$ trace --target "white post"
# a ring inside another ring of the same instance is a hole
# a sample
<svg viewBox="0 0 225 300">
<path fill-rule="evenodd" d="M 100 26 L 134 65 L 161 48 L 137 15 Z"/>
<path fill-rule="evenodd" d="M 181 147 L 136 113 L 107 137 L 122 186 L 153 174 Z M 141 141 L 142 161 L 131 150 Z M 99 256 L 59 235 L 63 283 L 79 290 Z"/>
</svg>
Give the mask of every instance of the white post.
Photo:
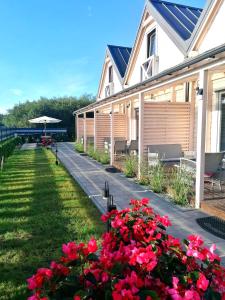
<svg viewBox="0 0 225 300">
<path fill-rule="evenodd" d="M 110 125 L 111 131 L 111 146 L 110 161 L 110 165 L 113 165 L 114 161 L 114 115 L 113 106 L 111 103 L 111 127 Z"/>
<path fill-rule="evenodd" d="M 84 113 L 84 120 L 83 118 L 84 126 L 84 152 L 88 151 L 87 150 L 87 139 L 86 124 L 86 113 Z"/>
<path fill-rule="evenodd" d="M 143 161 L 144 149 L 144 95 L 141 93 L 139 93 L 139 125 L 138 142 L 138 176 L 140 179 L 141 171 L 141 165 Z"/>
<path fill-rule="evenodd" d="M 199 72 L 199 89 L 197 98 L 198 104 L 198 111 L 197 134 L 197 142 L 196 165 L 196 191 L 195 208 L 199 209 L 201 205 L 201 202 L 204 198 L 204 183 L 205 161 L 205 150 L 206 128 L 206 112 L 208 92 L 208 70 L 204 70 Z"/>
<path fill-rule="evenodd" d="M 76 114 L 75 121 L 76 136 L 76 140 L 78 143 L 80 138 L 79 133 L 79 116 L 80 115 Z"/>
<path fill-rule="evenodd" d="M 94 151 L 96 151 L 97 137 L 96 121 L 96 115 L 97 117 L 96 108 L 94 111 Z"/>
</svg>

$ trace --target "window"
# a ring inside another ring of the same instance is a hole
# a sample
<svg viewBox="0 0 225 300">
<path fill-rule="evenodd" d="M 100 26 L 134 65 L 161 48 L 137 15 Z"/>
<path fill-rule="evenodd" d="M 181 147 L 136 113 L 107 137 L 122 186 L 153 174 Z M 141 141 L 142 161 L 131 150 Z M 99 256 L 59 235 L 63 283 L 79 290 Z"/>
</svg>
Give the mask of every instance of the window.
<svg viewBox="0 0 225 300">
<path fill-rule="evenodd" d="M 113 68 L 111 65 L 109 68 L 109 83 L 113 82 Z"/>
<path fill-rule="evenodd" d="M 150 32 L 147 36 L 147 58 L 148 58 L 156 54 L 156 31 L 154 28 L 154 30 Z"/>
</svg>

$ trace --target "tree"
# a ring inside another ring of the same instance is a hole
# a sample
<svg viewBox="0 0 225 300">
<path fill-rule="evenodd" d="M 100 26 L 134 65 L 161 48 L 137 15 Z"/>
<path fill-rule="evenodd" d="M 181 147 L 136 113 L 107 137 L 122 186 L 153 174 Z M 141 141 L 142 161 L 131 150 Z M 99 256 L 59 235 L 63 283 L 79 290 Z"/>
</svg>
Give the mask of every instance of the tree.
<svg viewBox="0 0 225 300">
<path fill-rule="evenodd" d="M 36 124 L 30 124 L 28 120 L 34 118 L 45 115 L 50 117 L 57 118 L 63 120 L 58 124 L 49 124 L 48 127 L 62 127 L 67 129 L 69 138 L 74 140 L 75 134 L 75 125 L 73 113 L 76 110 L 88 105 L 92 103 L 96 99 L 91 95 L 86 94 L 78 98 L 76 97 L 59 97 L 49 98 L 41 97 L 39 100 L 27 101 L 24 103 L 15 105 L 13 108 L 8 110 L 8 114 L 3 116 L 3 122 L 5 126 L 10 127 L 36 127 Z"/>
</svg>

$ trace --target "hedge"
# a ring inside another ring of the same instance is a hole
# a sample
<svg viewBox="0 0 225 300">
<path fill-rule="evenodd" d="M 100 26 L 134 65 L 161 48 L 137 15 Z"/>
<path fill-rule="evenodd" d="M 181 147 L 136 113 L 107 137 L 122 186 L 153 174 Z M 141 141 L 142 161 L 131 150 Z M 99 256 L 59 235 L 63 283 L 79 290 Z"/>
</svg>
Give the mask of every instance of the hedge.
<svg viewBox="0 0 225 300">
<path fill-rule="evenodd" d="M 10 156 L 13 152 L 16 146 L 20 143 L 21 139 L 20 137 L 15 137 L 8 139 L 4 141 L 0 142 L 0 160 L 3 155 L 5 159 L 6 158 Z"/>
</svg>

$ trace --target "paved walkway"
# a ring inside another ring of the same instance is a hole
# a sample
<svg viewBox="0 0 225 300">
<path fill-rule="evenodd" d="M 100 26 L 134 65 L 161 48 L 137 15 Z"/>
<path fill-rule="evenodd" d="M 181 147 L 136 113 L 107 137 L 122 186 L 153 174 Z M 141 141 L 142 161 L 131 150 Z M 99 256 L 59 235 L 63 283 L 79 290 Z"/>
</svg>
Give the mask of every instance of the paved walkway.
<svg viewBox="0 0 225 300">
<path fill-rule="evenodd" d="M 26 143 L 22 145 L 21 150 L 33 150 L 37 148 L 37 144 L 35 143 Z"/>
<path fill-rule="evenodd" d="M 206 244 L 211 245 L 212 243 L 216 243 L 218 251 L 222 258 L 223 263 L 225 266 L 225 240 L 219 238 L 207 232 L 198 225 L 196 221 L 197 218 L 206 217 L 207 215 L 201 211 L 193 209 L 188 209 L 180 208 L 168 201 L 145 189 L 131 180 L 127 179 L 123 174 L 119 173 L 114 174 L 106 172 L 104 166 L 85 156 L 82 156 L 74 151 L 74 145 L 71 143 L 58 143 L 58 155 L 61 162 L 66 168 L 72 176 L 81 186 L 89 196 L 101 212 L 105 212 L 107 206 L 106 201 L 102 197 L 102 189 L 103 191 L 105 181 L 109 181 L 110 192 L 113 196 L 118 209 L 124 208 L 128 206 L 130 199 L 134 199 L 149 198 L 151 205 L 156 212 L 162 215 L 168 215 L 173 225 L 169 230 L 169 232 L 177 237 L 182 239 L 193 233 L 201 235 L 205 239 Z"/>
</svg>

